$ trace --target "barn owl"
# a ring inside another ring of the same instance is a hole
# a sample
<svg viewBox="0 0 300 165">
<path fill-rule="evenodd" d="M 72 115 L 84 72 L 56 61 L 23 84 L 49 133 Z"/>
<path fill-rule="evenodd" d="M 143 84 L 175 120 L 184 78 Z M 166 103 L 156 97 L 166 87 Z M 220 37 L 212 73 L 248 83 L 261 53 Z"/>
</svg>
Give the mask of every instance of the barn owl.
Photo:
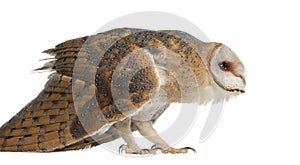
<svg viewBox="0 0 300 165">
<path fill-rule="evenodd" d="M 244 66 L 234 52 L 223 44 L 214 42 L 206 43 L 199 40 L 191 35 L 181 31 L 171 30 L 162 30 L 158 31 L 141 29 L 125 28 L 120 28 L 93 35 L 74 39 L 58 44 L 55 48 L 49 49 L 43 52 L 53 56 L 53 60 L 48 62 L 42 67 L 36 70 L 49 70 L 53 72 L 41 93 L 10 120 L 0 128 L 0 151 L 23 152 L 49 152 L 75 150 L 93 147 L 120 138 L 124 140 L 125 144 L 120 146 L 120 150 L 128 154 L 154 154 L 160 151 L 164 153 L 185 153 L 192 149 L 191 147 L 173 148 L 159 136 L 153 126 L 155 122 L 171 103 L 196 103 L 200 105 L 211 102 L 215 103 L 223 101 L 243 93 L 246 84 Z M 136 131 L 155 145 L 149 149 L 140 148 L 131 134 Z"/>
</svg>

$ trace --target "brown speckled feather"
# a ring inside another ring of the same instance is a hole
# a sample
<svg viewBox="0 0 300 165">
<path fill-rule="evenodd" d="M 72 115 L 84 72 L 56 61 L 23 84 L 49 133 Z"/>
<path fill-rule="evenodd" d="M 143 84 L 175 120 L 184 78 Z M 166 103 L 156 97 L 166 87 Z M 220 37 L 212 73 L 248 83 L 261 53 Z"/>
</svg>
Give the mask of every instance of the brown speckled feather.
<svg viewBox="0 0 300 165">
<path fill-rule="evenodd" d="M 74 143 L 74 139 L 72 136 L 69 128 L 72 123 L 72 120 L 76 118 L 76 113 L 74 108 L 71 90 L 71 78 L 57 74 L 51 76 L 43 91 L 39 94 L 37 98 L 32 101 L 27 105 L 16 115 L 4 125 L 0 128 L 0 150 L 5 151 L 52 151 L 56 149 L 62 148 L 70 143 Z"/>
<path fill-rule="evenodd" d="M 147 54 L 143 51 L 147 49 L 148 52 L 155 51 L 158 47 L 163 47 L 178 54 L 181 58 L 193 68 L 197 68 L 202 62 L 195 49 L 175 35 L 184 35 L 179 32 L 173 31 L 174 34 L 157 31 L 150 31 L 139 29 L 124 29 L 116 29 L 90 36 L 75 39 L 67 41 L 58 45 L 54 49 L 49 49 L 43 52 L 55 56 L 55 60 L 48 63 L 43 67 L 36 70 L 44 70 L 46 69 L 56 71 L 49 78 L 44 90 L 31 102 L 27 105 L 9 121 L 0 128 L 0 151 L 19 151 L 46 152 L 79 149 L 95 146 L 101 143 L 113 140 L 119 137 L 113 130 L 109 129 L 111 125 L 135 113 L 143 104 L 149 100 L 154 89 L 158 87 L 159 81 L 153 63 Z M 103 133 L 98 137 L 93 137 L 95 133 Z M 195 74 L 201 74 L 196 70 L 194 70 Z M 133 131 L 137 129 L 132 126 Z M 152 120 L 156 120 L 157 116 Z"/>
</svg>

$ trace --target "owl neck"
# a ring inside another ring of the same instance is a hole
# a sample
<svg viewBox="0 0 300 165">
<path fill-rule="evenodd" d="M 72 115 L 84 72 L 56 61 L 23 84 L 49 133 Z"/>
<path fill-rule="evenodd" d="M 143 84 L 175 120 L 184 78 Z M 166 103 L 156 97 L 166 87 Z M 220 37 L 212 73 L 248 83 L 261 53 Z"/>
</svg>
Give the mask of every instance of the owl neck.
<svg viewBox="0 0 300 165">
<path fill-rule="evenodd" d="M 214 88 L 212 87 L 211 76 L 208 62 L 211 55 L 217 43 L 203 43 L 202 46 L 192 45 L 196 48 L 189 53 L 182 55 L 166 50 L 165 51 L 162 56 L 157 55 L 153 55 L 154 61 L 156 68 L 157 74 L 160 80 L 160 88 L 168 103 L 193 103 L 204 104 L 211 101 L 214 98 L 215 92 Z"/>
<path fill-rule="evenodd" d="M 207 82 L 194 82 L 196 80 L 192 79 L 185 80 L 187 81 L 185 82 L 179 82 L 175 77 L 171 76 L 170 75 L 166 81 L 166 83 L 160 86 L 160 93 L 162 93 L 165 97 L 166 102 L 171 103 L 190 103 L 205 104 L 213 100 L 214 91 L 209 83 L 205 84 Z M 195 83 L 187 83 L 189 82 L 193 82 Z"/>
</svg>

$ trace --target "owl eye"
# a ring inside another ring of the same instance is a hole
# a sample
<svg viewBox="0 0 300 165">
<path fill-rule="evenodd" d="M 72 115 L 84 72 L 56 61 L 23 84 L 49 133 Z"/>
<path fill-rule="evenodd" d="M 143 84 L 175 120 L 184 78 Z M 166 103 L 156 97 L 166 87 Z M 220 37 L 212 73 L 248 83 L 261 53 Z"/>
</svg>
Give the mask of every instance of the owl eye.
<svg viewBox="0 0 300 165">
<path fill-rule="evenodd" d="M 220 69 L 223 71 L 228 71 L 230 66 L 229 62 L 228 62 L 225 61 L 221 62 L 218 64 Z"/>
</svg>

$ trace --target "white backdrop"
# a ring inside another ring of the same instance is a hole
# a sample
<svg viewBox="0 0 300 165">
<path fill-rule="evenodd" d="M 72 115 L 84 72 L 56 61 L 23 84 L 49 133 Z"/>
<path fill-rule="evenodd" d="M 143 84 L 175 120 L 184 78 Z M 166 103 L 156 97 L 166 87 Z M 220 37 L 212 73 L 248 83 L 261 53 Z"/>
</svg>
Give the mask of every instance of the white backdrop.
<svg viewBox="0 0 300 165">
<path fill-rule="evenodd" d="M 199 111 L 198 118 L 188 134 L 176 147 L 190 146 L 198 150 L 197 154 L 173 155 L 161 155 L 139 158 L 131 158 L 117 155 L 99 147 L 83 151 L 43 154 L 21 153 L 0 153 L 1 164 L 7 163 L 12 164 L 18 163 L 27 164 L 50 164 L 61 163 L 76 164 L 129 163 L 179 163 L 224 164 L 299 164 L 300 140 L 300 112 L 298 107 L 299 93 L 299 48 L 300 29 L 299 20 L 299 5 L 295 2 L 287 0 L 279 2 L 275 1 L 265 2 L 252 0 L 248 2 L 236 1 L 193 1 L 133 1 L 109 1 L 105 2 L 95 1 L 71 1 L 67 2 L 51 0 L 46 2 L 29 0 L 25 1 L 18 1 L 0 2 L 0 37 L 1 50 L 0 71 L 1 76 L 0 87 L 1 106 L 0 111 L 0 124 L 3 124 L 39 93 L 47 79 L 48 73 L 30 73 L 34 69 L 40 67 L 44 63 L 37 60 L 48 57 L 40 52 L 66 40 L 92 34 L 100 27 L 110 21 L 120 16 L 141 11 L 161 11 L 173 13 L 189 20 L 199 27 L 211 40 L 224 43 L 233 49 L 239 56 L 247 68 L 247 83 L 246 94 L 230 101 L 226 106 L 222 119 L 217 129 L 211 137 L 203 143 L 198 142 L 202 123 L 206 113 L 205 109 Z M 164 121 L 168 118 L 168 114 L 164 114 L 160 120 Z M 160 122 L 156 127 L 163 127 L 164 122 Z"/>
</svg>

